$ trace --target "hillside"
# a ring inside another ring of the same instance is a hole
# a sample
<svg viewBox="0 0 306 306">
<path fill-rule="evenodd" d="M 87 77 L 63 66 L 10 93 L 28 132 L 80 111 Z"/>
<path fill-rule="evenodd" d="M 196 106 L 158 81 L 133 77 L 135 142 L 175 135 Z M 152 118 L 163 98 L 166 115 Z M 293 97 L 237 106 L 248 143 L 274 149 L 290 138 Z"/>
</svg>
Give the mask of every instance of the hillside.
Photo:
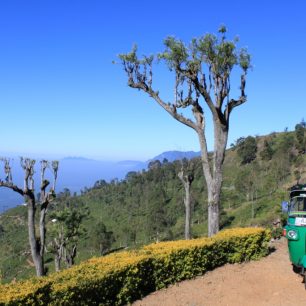
<svg viewBox="0 0 306 306">
<path fill-rule="evenodd" d="M 111 236 L 110 245 L 105 251 L 128 247 L 135 248 L 153 241 L 172 240 L 183 238 L 184 222 L 183 189 L 177 175 L 183 164 L 179 161 L 169 162 L 165 159 L 161 162 L 152 162 L 147 171 L 138 172 L 134 171 L 127 174 L 124 180 L 119 181 L 115 180 L 109 183 L 102 180 L 97 181 L 92 188 L 86 189 L 81 196 L 69 196 L 69 194 L 60 194 L 54 207 L 55 211 L 64 205 L 81 209 L 85 207 L 89 208 L 90 214 L 84 222 L 83 227 L 86 231 L 79 243 L 76 263 L 99 254 L 95 229 L 102 224 L 105 225 L 105 232 Z M 281 217 L 280 210 L 280 202 L 287 198 L 286 188 L 295 183 L 298 178 L 302 181 L 306 181 L 306 157 L 298 148 L 295 132 L 283 132 L 255 138 L 256 148 L 254 157 L 246 163 L 242 163 L 243 158 L 252 156 L 252 152 L 248 152 L 248 147 L 243 147 L 244 141 L 238 141 L 227 151 L 224 167 L 224 181 L 222 191 L 222 201 L 221 228 L 258 225 L 271 226 L 272 222 Z M 0 251 L 0 265 L 2 280 L 7 281 L 27 277 L 34 274 L 27 240 L 26 219 L 26 207 L 17 207 L 1 215 L 0 224 L 0 240 L 2 247 Z M 207 213 L 206 192 L 200 160 L 197 156 L 189 161 L 185 161 L 186 166 L 193 174 L 195 178 L 191 188 L 193 209 L 192 222 L 192 237 L 199 237 L 207 234 Z M 54 271 L 53 256 L 50 252 L 46 261 L 49 271 Z M 52 223 L 49 217 L 48 230 L 52 230 Z"/>
</svg>

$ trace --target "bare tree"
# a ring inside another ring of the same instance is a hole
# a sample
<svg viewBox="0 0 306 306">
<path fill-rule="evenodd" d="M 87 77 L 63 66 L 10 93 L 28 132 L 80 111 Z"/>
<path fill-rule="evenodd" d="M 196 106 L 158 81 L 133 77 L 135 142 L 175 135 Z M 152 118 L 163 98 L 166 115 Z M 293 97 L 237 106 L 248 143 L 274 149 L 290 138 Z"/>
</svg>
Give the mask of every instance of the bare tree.
<svg viewBox="0 0 306 306">
<path fill-rule="evenodd" d="M 49 162 L 45 160 L 41 160 L 41 169 L 40 200 L 35 198 L 34 171 L 35 160 L 28 158 L 20 158 L 20 164 L 24 171 L 24 185 L 22 189 L 13 183 L 11 173 L 10 160 L 6 158 L 1 159 L 4 163 L 5 181 L 0 180 L 0 187 L 6 187 L 18 193 L 24 197 L 28 212 L 28 229 L 29 243 L 30 245 L 32 258 L 35 266 L 37 276 L 43 276 L 45 273 L 44 262 L 45 244 L 46 232 L 45 219 L 49 203 L 55 198 L 55 188 L 58 169 L 58 161 L 53 161 L 51 166 L 54 178 L 52 186 L 47 190 L 50 183 L 45 177 L 45 171 L 49 166 Z M 38 227 L 39 227 L 39 235 L 37 234 L 35 221 L 36 212 L 37 208 L 40 208 L 40 215 Z"/>
<path fill-rule="evenodd" d="M 178 172 L 178 176 L 182 183 L 184 187 L 185 193 L 184 199 L 185 213 L 185 239 L 187 240 L 191 238 L 191 199 L 190 188 L 194 178 L 193 174 L 188 171 L 189 170 L 184 169 L 183 164 L 182 167 L 179 173 Z"/>
<path fill-rule="evenodd" d="M 128 86 L 145 92 L 176 120 L 193 129 L 197 134 L 200 144 L 202 165 L 208 193 L 208 235 L 211 236 L 219 231 L 219 216 L 220 198 L 223 176 L 222 169 L 228 137 L 230 115 L 234 108 L 246 102 L 245 88 L 247 71 L 250 67 L 250 56 L 245 49 L 237 50 L 236 44 L 238 40 L 230 41 L 225 38 L 226 29 L 223 25 L 219 30 L 219 37 L 211 34 L 195 39 L 188 45 L 173 37 L 168 37 L 164 42 L 166 48 L 164 52 L 158 55 L 158 60 L 164 60 L 168 67 L 175 74 L 174 101 L 168 103 L 161 98 L 159 91 L 153 88 L 153 72 L 152 68 L 155 56 L 138 58 L 136 46 L 130 53 L 118 55 L 128 78 Z M 212 159 L 210 163 L 205 131 L 206 121 L 204 114 L 204 105 L 208 108 L 212 115 L 214 130 L 214 149 Z M 240 79 L 240 96 L 236 99 L 230 98 L 231 82 L 230 78 L 232 70 L 235 66 L 240 66 L 242 73 Z M 182 113 L 178 113 L 178 108 L 191 108 L 193 119 Z"/>
</svg>

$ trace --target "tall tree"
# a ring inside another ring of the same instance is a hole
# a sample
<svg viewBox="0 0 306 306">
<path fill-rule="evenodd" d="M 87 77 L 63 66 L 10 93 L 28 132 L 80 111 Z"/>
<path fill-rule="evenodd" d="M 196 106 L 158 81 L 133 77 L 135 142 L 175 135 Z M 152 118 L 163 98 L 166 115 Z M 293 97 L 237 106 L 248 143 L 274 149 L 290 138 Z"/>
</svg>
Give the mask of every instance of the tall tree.
<svg viewBox="0 0 306 306">
<path fill-rule="evenodd" d="M 193 39 L 189 45 L 173 37 L 165 38 L 165 51 L 157 56 L 158 60 L 166 63 L 170 71 L 175 74 L 174 97 L 173 102 L 166 102 L 160 95 L 159 91 L 153 88 L 153 64 L 155 56 L 146 56 L 138 59 L 136 46 L 130 53 L 118 55 L 128 78 L 128 86 L 145 92 L 176 120 L 193 129 L 197 134 L 200 143 L 202 164 L 208 192 L 208 235 L 211 236 L 219 231 L 219 218 L 220 196 L 223 176 L 222 169 L 228 137 L 230 115 L 234 108 L 246 102 L 245 88 L 247 71 L 250 67 L 250 56 L 245 49 L 237 50 L 237 40 L 232 41 L 225 38 L 226 29 L 223 25 L 219 30 L 219 36 L 208 34 L 202 37 Z M 214 130 L 214 149 L 211 163 L 210 163 L 205 131 L 206 119 L 204 112 L 204 105 L 206 105 L 212 114 Z M 230 98 L 231 80 L 231 72 L 235 66 L 240 66 L 242 70 L 240 81 L 240 96 L 236 99 Z M 191 108 L 193 119 L 189 118 L 187 114 L 179 113 L 178 108 Z"/>
<path fill-rule="evenodd" d="M 57 178 L 58 166 L 58 161 L 52 161 L 51 166 L 53 174 L 53 183 L 49 188 L 50 182 L 45 177 L 46 170 L 51 164 L 45 160 L 41 160 L 40 181 L 40 199 L 35 199 L 34 170 L 35 160 L 27 158 L 20 158 L 20 164 L 24 172 L 24 185 L 22 189 L 13 183 L 10 164 L 10 160 L 6 158 L 1 158 L 4 163 L 5 181 L 0 180 L 0 187 L 6 187 L 20 194 L 24 199 L 27 206 L 28 222 L 28 229 L 29 243 L 30 245 L 32 258 L 35 266 L 37 276 L 42 276 L 46 273 L 44 266 L 44 259 L 46 235 L 46 230 L 45 219 L 49 204 L 55 197 L 55 187 Z M 37 235 L 36 226 L 36 211 L 39 207 L 40 213 L 38 224 L 39 232 Z"/>
<path fill-rule="evenodd" d="M 179 173 L 178 172 L 178 176 L 182 183 L 184 187 L 185 193 L 184 199 L 185 213 L 185 239 L 187 240 L 191 238 L 191 199 L 190 188 L 192 183 L 194 179 L 194 176 L 192 172 L 187 169 L 184 169 L 184 168 L 183 164 L 182 167 Z"/>
</svg>

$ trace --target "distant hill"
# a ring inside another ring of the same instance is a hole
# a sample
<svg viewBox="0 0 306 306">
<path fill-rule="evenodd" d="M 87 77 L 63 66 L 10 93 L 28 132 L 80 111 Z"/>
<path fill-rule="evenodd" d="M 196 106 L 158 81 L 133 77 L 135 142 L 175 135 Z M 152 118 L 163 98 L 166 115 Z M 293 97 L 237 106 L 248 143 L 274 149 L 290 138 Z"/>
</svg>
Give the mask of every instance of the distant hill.
<svg viewBox="0 0 306 306">
<path fill-rule="evenodd" d="M 166 159 L 170 162 L 172 162 L 176 160 L 180 160 L 184 158 L 190 159 L 200 156 L 200 152 L 189 151 L 185 152 L 179 151 L 168 151 L 164 152 L 150 160 L 150 161 L 154 160 L 158 160 L 162 162 L 165 158 Z"/>
<path fill-rule="evenodd" d="M 86 187 L 92 187 L 96 181 L 103 179 L 108 182 L 116 178 L 120 180 L 124 179 L 127 173 L 131 171 L 140 171 L 147 168 L 150 161 L 155 160 L 163 161 L 165 158 L 169 161 L 185 158 L 190 159 L 199 155 L 199 153 L 193 152 L 167 151 L 145 162 L 140 161 L 128 160 L 117 162 L 95 160 L 82 157 L 67 157 L 60 160 L 57 188 L 58 192 L 66 188 L 70 189 L 71 192 L 79 192 Z M 22 197 L 8 189 L 0 188 L 0 213 L 7 209 L 23 203 L 24 201 Z M 19 165 L 19 158 L 15 158 L 12 163 L 13 172 L 13 181 L 20 186 L 22 186 L 23 180 L 23 172 Z M 39 173 L 39 163 L 36 164 L 36 173 Z M 36 183 L 39 183 L 36 176 Z M 38 191 L 38 184 L 37 186 L 37 193 Z"/>
</svg>

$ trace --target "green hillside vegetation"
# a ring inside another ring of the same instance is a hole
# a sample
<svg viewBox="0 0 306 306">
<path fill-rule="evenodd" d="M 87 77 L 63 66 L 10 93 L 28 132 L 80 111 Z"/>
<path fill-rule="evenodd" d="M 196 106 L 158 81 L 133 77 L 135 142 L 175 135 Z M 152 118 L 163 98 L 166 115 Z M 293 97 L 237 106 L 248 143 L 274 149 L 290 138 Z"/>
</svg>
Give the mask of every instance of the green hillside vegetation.
<svg viewBox="0 0 306 306">
<path fill-rule="evenodd" d="M 74 262 L 78 263 L 86 259 L 125 248 L 133 249 L 155 241 L 175 240 L 184 238 L 184 207 L 183 203 L 184 189 L 177 175 L 182 166 L 182 161 L 169 162 L 165 160 L 151 162 L 147 171 L 128 173 L 123 181 L 114 180 L 108 184 L 102 180 L 97 182 L 92 188 L 86 188 L 80 196 L 71 196 L 68 189 L 61 193 L 48 213 L 47 230 L 48 243 L 46 263 L 49 272 L 54 271 L 54 259 L 51 243 L 54 238 L 54 216 L 65 208 L 69 210 L 82 211 L 84 216 L 78 226 L 79 235 L 69 231 L 77 251 Z M 224 181 L 222 189 L 222 201 L 221 228 L 252 226 L 263 226 L 270 227 L 276 219 L 281 218 L 280 203 L 287 198 L 287 188 L 298 181 L 306 181 L 306 167 L 305 146 L 301 147 L 301 140 L 305 139 L 305 126 L 303 139 L 300 130 L 292 132 L 274 133 L 267 136 L 240 139 L 227 150 L 224 168 Z M 0 220 L 0 266 L 2 283 L 29 277 L 35 274 L 28 244 L 26 221 L 26 208 L 21 206 L 2 213 Z M 193 210 L 192 215 L 192 238 L 201 237 L 207 235 L 207 198 L 200 160 L 196 158 L 186 162 L 189 170 L 193 172 L 194 180 L 191 189 Z M 61 268 L 67 267 L 64 260 Z"/>
</svg>

